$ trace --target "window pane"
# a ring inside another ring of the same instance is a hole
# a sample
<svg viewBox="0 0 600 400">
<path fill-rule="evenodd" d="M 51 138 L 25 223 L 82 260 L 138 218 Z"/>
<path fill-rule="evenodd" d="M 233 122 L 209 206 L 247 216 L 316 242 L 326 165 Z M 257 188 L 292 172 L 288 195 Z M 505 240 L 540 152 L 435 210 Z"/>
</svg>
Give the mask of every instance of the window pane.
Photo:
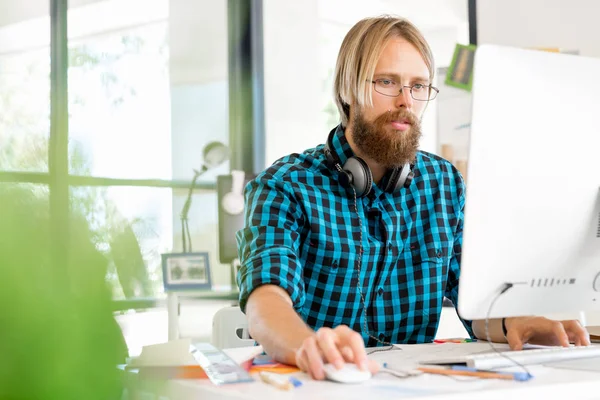
<svg viewBox="0 0 600 400">
<path fill-rule="evenodd" d="M 49 13 L 48 2 L 34 2 L 28 10 L 15 2 L 9 2 L 11 5 L 3 6 L 0 15 L 0 144 L 0 170 L 44 172 L 48 170 L 48 142 L 50 126 L 50 84 Z"/>
<path fill-rule="evenodd" d="M 160 254 L 170 251 L 172 239 L 171 202 L 171 189 L 136 188 L 124 187 L 71 187 L 71 206 L 74 213 L 83 213 L 94 232 L 94 241 L 97 248 L 105 255 L 109 262 L 107 279 L 112 289 L 114 298 L 152 297 L 162 292 L 162 276 L 160 270 Z"/>
<path fill-rule="evenodd" d="M 228 132 L 226 0 L 185 1 L 181 0 L 120 0 L 112 2 L 99 2 L 71 8 L 69 14 L 69 82 L 71 174 L 130 179 L 190 179 L 202 163 L 202 148 L 213 139 L 227 143 Z M 200 180 L 213 180 L 216 174 L 228 172 L 225 164 L 203 176 Z"/>
<path fill-rule="evenodd" d="M 4 182 L 0 184 L 0 190 L 4 193 L 11 192 L 15 198 L 23 199 L 24 202 L 33 202 L 32 205 L 36 207 L 36 211 L 47 214 L 49 210 L 49 191 L 48 186 L 44 184 L 22 183 L 8 183 Z"/>
<path fill-rule="evenodd" d="M 109 263 L 107 279 L 112 289 L 113 298 L 164 297 L 161 258 L 161 254 L 181 251 L 181 232 L 180 213 L 188 191 L 158 188 L 132 187 L 71 187 L 71 208 L 76 213 L 80 212 L 84 214 L 94 233 L 93 237 L 96 246 L 106 257 Z M 229 267 L 218 264 L 217 243 L 216 194 L 212 192 L 199 192 L 193 196 L 189 216 L 189 224 L 193 251 L 208 252 L 213 288 L 230 284 Z"/>
</svg>

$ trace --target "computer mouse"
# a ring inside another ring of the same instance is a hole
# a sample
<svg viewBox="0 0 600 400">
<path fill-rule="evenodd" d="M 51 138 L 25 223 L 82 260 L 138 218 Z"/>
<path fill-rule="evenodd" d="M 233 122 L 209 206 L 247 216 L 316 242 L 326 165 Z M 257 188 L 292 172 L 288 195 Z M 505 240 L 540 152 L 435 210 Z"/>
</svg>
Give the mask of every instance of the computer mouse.
<svg viewBox="0 0 600 400">
<path fill-rule="evenodd" d="M 358 383 L 363 382 L 371 378 L 372 375 L 370 371 L 366 370 L 366 371 L 361 370 L 356 364 L 350 363 L 345 363 L 341 369 L 336 369 L 335 365 L 331 364 L 325 364 L 324 367 L 325 377 L 329 380 L 341 383 Z"/>
</svg>

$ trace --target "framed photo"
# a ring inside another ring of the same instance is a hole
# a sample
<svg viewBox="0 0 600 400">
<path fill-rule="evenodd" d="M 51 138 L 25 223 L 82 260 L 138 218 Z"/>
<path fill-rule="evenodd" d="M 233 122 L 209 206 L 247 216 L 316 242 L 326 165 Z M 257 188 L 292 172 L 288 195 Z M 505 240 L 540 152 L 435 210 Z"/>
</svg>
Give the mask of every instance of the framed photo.
<svg viewBox="0 0 600 400">
<path fill-rule="evenodd" d="M 445 84 L 466 90 L 471 92 L 472 86 L 473 74 L 474 58 L 476 49 L 476 45 L 465 45 L 457 44 L 455 49 L 450 67 L 448 69 L 446 76 Z"/>
<path fill-rule="evenodd" d="M 162 260 L 163 282 L 165 291 L 184 290 L 202 290 L 211 289 L 211 275 L 208 252 L 198 252 L 196 253 L 172 253 L 162 254 Z"/>
</svg>

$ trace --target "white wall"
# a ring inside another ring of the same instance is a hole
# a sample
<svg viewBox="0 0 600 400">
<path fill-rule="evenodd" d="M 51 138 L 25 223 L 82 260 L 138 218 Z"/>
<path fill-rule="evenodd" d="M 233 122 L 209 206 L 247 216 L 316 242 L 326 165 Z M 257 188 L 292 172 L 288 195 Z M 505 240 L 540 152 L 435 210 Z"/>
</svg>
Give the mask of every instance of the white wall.
<svg viewBox="0 0 600 400">
<path fill-rule="evenodd" d="M 600 57 L 600 25 L 597 20 L 600 15 L 600 1 L 594 0 L 478 0 L 477 5 L 478 35 L 478 44 L 494 44 L 521 47 L 557 47 L 568 50 L 579 50 L 579 54 L 585 56 Z M 585 313 L 588 325 L 600 326 L 600 313 Z M 578 318 L 578 313 L 550 316 L 557 319 Z"/>
<path fill-rule="evenodd" d="M 568 49 L 578 49 L 581 55 L 600 57 L 600 25 L 597 20 L 600 15 L 600 1 L 592 0 L 481 0 L 477 1 L 478 44 L 488 43 L 511 46 L 530 47 L 558 47 Z"/>
<path fill-rule="evenodd" d="M 289 1 L 273 0 L 264 0 L 263 30 L 264 44 L 265 108 L 266 150 L 265 159 L 267 165 L 287 154 L 294 152 L 300 152 L 319 143 L 323 143 L 327 133 L 319 129 L 319 106 L 321 78 L 318 70 L 319 54 L 319 35 L 318 0 Z"/>
</svg>

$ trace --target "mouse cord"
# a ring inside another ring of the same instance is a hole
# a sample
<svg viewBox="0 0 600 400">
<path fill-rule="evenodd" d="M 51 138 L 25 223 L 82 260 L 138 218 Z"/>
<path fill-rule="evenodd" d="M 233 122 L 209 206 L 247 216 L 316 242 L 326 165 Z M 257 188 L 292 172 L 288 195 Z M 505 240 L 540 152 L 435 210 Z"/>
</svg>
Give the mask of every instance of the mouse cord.
<svg viewBox="0 0 600 400">
<path fill-rule="evenodd" d="M 499 355 L 505 358 L 524 370 L 529 376 L 532 376 L 529 370 L 522 364 L 513 359 L 506 354 L 506 352 L 501 352 L 494 346 L 490 336 L 489 329 L 489 322 L 492 309 L 497 299 L 507 291 L 515 285 L 512 283 L 504 283 L 502 288 L 496 295 L 490 304 L 486 317 L 485 322 L 485 328 L 486 338 L 491 348 Z"/>
</svg>

